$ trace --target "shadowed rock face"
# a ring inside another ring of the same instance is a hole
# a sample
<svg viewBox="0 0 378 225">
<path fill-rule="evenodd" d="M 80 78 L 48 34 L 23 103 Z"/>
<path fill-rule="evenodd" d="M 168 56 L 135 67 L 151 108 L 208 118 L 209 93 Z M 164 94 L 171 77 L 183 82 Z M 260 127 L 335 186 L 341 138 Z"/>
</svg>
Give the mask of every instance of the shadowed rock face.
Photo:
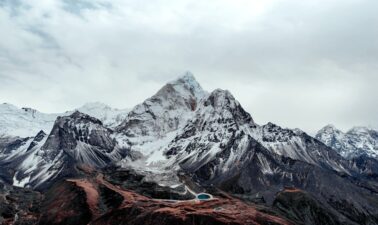
<svg viewBox="0 0 378 225">
<path fill-rule="evenodd" d="M 39 219 L 40 211 L 40 203 L 43 199 L 43 195 L 37 192 L 31 190 L 9 186 L 0 181 L 0 224 L 5 225 L 23 224 L 28 225 L 37 224 Z"/>
<path fill-rule="evenodd" d="M 41 210 L 42 214 L 40 219 L 39 224 L 43 225 L 54 224 L 70 225 L 81 224 L 87 224 L 91 219 L 93 215 L 91 211 L 87 202 L 88 197 L 84 189 L 79 188 L 75 183 L 65 181 L 55 185 L 55 186 L 45 194 L 45 200 L 43 203 Z"/>
<path fill-rule="evenodd" d="M 326 224 L 333 225 L 352 224 L 345 221 L 341 221 L 338 217 L 329 210 L 324 207 L 322 203 L 317 200 L 309 194 L 298 189 L 290 188 L 278 193 L 276 199 L 274 200 L 273 207 L 279 210 L 289 218 L 294 221 L 298 224 L 311 225 Z"/>
<path fill-rule="evenodd" d="M 377 219 L 370 215 L 360 213 L 356 210 L 356 206 L 345 200 L 341 202 L 335 202 L 331 199 L 325 202 L 308 193 L 298 189 L 292 188 L 286 188 L 286 189 L 278 193 L 276 199 L 274 200 L 273 207 L 284 214 L 288 218 L 298 224 L 312 225 L 323 224 L 335 225 L 354 224 L 376 224 L 378 223 Z M 330 206 L 334 207 L 333 210 Z"/>
</svg>

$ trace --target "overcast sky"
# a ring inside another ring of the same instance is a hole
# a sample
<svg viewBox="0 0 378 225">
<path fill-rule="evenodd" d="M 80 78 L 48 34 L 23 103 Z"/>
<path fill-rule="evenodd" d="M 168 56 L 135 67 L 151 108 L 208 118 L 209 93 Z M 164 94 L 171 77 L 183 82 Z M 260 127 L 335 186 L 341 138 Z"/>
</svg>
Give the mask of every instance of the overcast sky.
<svg viewBox="0 0 378 225">
<path fill-rule="evenodd" d="M 252 116 L 257 123 L 262 124 L 271 121 L 285 127 L 298 127 L 312 134 L 325 125 L 331 123 L 344 130 L 357 125 L 378 127 L 378 1 L 374 0 L 209 0 L 205 1 L 191 0 L 40 0 L 0 0 L 0 101 L 35 108 L 43 112 L 59 112 L 78 107 L 87 102 L 99 101 L 118 108 L 130 108 L 152 95 L 163 85 L 188 70 L 192 72 L 203 87 L 209 91 L 218 88 L 230 90 Z"/>
</svg>

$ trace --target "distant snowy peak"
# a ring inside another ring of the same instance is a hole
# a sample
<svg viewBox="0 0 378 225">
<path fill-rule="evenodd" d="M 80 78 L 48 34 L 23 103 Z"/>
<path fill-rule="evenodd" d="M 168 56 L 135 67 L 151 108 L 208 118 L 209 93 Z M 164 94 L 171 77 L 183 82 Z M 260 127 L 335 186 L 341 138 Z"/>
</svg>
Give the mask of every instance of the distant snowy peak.
<svg viewBox="0 0 378 225">
<path fill-rule="evenodd" d="M 88 111 L 99 110 L 109 110 L 113 109 L 109 106 L 103 103 L 99 102 L 90 102 L 85 104 L 81 107 L 77 109 L 79 110 L 79 109 Z"/>
<path fill-rule="evenodd" d="M 81 107 L 76 109 L 76 110 L 89 115 L 93 117 L 97 118 L 101 120 L 105 126 L 110 127 L 114 127 L 118 125 L 123 121 L 126 119 L 127 115 L 130 110 L 128 109 L 116 109 L 109 106 L 103 103 L 97 102 L 93 102 L 91 103 L 87 103 Z"/>
<path fill-rule="evenodd" d="M 323 128 L 317 133 L 316 138 L 335 150 L 344 157 L 348 159 L 354 158 L 363 155 L 371 157 L 378 158 L 378 130 L 370 129 L 366 127 L 355 127 L 351 129 L 345 133 L 335 127 L 331 125 L 328 125 Z"/>
<path fill-rule="evenodd" d="M 0 136 L 12 136 L 29 137 L 34 136 L 41 130 L 47 133 L 49 133 L 51 129 L 58 114 L 52 114 L 42 113 L 34 109 L 28 108 L 19 108 L 13 105 L 6 103 L 2 103 L 4 104 L 0 104 Z"/>
<path fill-rule="evenodd" d="M 342 147 L 342 143 L 339 141 L 343 139 L 345 135 L 342 131 L 337 129 L 334 125 L 328 125 L 323 128 L 317 133 L 316 138 L 320 140 L 328 146 L 332 147 L 339 151 Z"/>
</svg>

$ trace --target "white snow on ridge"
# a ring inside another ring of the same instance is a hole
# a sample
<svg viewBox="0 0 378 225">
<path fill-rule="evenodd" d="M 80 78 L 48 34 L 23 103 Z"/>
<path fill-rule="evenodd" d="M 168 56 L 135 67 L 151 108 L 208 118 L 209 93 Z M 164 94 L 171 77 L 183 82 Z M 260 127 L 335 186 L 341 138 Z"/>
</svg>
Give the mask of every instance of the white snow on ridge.
<svg viewBox="0 0 378 225">
<path fill-rule="evenodd" d="M 19 108 L 13 105 L 6 103 L 2 103 L 4 104 L 0 104 L 0 136 L 10 136 L 31 137 L 35 135 L 42 130 L 46 133 L 50 132 L 52 128 L 56 118 L 60 114 L 50 114 L 42 113 L 34 109 L 26 108 Z"/>
<path fill-rule="evenodd" d="M 13 105 L 6 103 L 0 104 L 0 137 L 11 136 L 28 137 L 32 137 L 42 130 L 46 133 L 49 134 L 53 126 L 55 121 L 58 116 L 64 116 L 72 114 L 75 111 L 68 111 L 64 113 L 43 113 L 31 108 L 19 108 Z M 76 110 L 101 120 L 105 126 L 112 128 L 120 124 L 126 118 L 129 111 L 128 109 L 114 109 L 102 103 L 94 102 L 96 103 L 88 103 Z"/>
<path fill-rule="evenodd" d="M 94 102 L 90 103 L 87 103 L 81 107 L 76 109 L 77 110 L 85 114 L 87 114 L 98 119 L 102 121 L 105 126 L 113 128 L 123 122 L 126 118 L 130 110 L 128 109 L 118 109 L 112 108 L 109 106 L 105 104 L 98 102 Z"/>
</svg>

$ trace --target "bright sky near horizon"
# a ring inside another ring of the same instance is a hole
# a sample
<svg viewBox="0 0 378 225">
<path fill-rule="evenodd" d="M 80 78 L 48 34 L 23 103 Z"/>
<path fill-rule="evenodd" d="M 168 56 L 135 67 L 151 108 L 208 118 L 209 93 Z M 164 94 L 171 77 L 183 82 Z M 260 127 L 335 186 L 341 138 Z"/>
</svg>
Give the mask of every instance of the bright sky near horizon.
<svg viewBox="0 0 378 225">
<path fill-rule="evenodd" d="M 357 126 L 378 127 L 378 1 L 364 0 L 216 0 L 203 1 L 185 0 L 176 1 L 172 0 L 141 1 L 120 0 L 0 0 L 0 101 L 35 108 L 43 112 L 60 112 L 76 108 L 87 102 L 99 101 L 118 108 L 130 108 L 152 95 L 161 87 L 187 70 L 192 72 L 204 89 L 210 91 L 217 88 L 229 89 L 258 123 L 263 124 L 270 121 L 289 128 L 297 127 L 311 133 L 330 123 L 344 130 Z"/>
</svg>

